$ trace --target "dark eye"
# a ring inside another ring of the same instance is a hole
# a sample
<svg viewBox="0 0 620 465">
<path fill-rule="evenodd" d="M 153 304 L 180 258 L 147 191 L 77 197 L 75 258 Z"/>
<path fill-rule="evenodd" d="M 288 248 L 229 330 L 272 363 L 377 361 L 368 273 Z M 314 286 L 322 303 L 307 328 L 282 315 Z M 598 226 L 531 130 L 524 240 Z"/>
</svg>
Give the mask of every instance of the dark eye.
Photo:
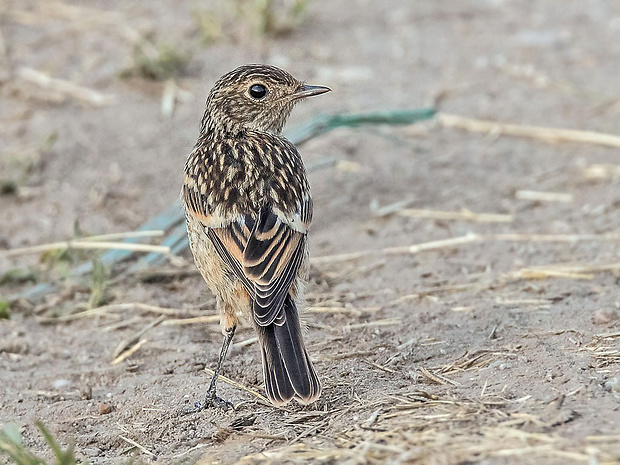
<svg viewBox="0 0 620 465">
<path fill-rule="evenodd" d="M 250 96 L 255 99 L 259 99 L 263 98 L 267 94 L 267 90 L 266 87 L 260 84 L 255 84 L 250 87 L 249 92 Z"/>
</svg>

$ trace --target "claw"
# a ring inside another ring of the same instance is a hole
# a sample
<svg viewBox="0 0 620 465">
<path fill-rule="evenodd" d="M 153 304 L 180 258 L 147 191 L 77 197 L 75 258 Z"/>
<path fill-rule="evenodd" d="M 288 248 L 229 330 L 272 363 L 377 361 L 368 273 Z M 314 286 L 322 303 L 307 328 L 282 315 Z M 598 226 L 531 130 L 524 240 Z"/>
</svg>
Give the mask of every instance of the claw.
<svg viewBox="0 0 620 465">
<path fill-rule="evenodd" d="M 195 401 L 193 407 L 186 408 L 181 411 L 183 415 L 196 413 L 211 407 L 217 408 L 226 411 L 230 409 L 235 410 L 234 404 L 229 401 L 223 399 L 213 393 L 214 394 L 209 393 L 206 398 L 204 402 Z"/>
<path fill-rule="evenodd" d="M 217 396 L 212 400 L 212 406 L 215 407 L 220 408 L 226 411 L 230 409 L 234 410 L 235 409 L 233 404 L 229 401 L 224 400 Z"/>
<path fill-rule="evenodd" d="M 220 352 L 217 367 L 214 373 L 204 402 L 195 402 L 193 408 L 186 408 L 182 410 L 181 414 L 189 414 L 198 412 L 211 407 L 222 409 L 226 411 L 230 409 L 234 409 L 234 405 L 230 402 L 222 399 L 216 395 L 216 385 L 218 377 L 220 371 L 225 357 L 235 332 L 236 325 L 226 329 L 225 339 Z"/>
<path fill-rule="evenodd" d="M 181 411 L 181 414 L 184 415 L 195 413 L 196 413 L 204 409 L 205 407 L 203 403 L 196 401 L 193 407 L 189 407 L 185 408 Z"/>
</svg>

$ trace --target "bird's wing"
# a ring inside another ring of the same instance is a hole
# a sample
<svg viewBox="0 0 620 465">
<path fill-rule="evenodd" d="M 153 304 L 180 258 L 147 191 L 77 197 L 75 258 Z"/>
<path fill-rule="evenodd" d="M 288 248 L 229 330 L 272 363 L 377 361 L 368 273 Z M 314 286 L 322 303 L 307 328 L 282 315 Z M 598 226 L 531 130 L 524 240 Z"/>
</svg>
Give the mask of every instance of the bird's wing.
<svg viewBox="0 0 620 465">
<path fill-rule="evenodd" d="M 264 326 L 274 323 L 283 323 L 281 311 L 283 303 L 296 276 L 305 254 L 306 234 L 291 228 L 287 221 L 271 209 L 263 209 L 255 220 L 247 214 L 243 219 L 235 221 L 225 227 L 208 229 L 207 233 L 221 257 L 231 268 L 244 285 L 253 300 L 253 316 L 258 325 Z"/>
<path fill-rule="evenodd" d="M 306 253 L 307 229 L 311 218 L 312 206 L 310 199 L 302 201 L 293 215 L 287 215 L 273 206 L 264 206 L 257 215 L 239 215 L 235 218 L 207 214 L 192 197 L 195 191 L 184 190 L 186 212 L 201 221 L 209 238 L 214 245 L 219 255 L 241 282 L 253 300 L 253 314 L 256 323 L 261 326 L 284 323 L 283 303 L 296 276 Z"/>
</svg>

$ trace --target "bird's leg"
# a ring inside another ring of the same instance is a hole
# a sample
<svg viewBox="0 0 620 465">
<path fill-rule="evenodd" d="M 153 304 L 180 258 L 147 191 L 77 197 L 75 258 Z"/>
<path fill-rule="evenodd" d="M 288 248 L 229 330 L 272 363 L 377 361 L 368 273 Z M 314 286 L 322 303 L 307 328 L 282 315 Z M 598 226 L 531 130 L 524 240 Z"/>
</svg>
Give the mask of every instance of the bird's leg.
<svg viewBox="0 0 620 465">
<path fill-rule="evenodd" d="M 234 407 L 231 402 L 224 400 L 217 396 L 216 391 L 216 384 L 224 361 L 236 329 L 236 324 L 224 330 L 224 341 L 222 345 L 217 365 L 210 383 L 204 402 L 195 402 L 194 407 L 183 411 L 183 413 L 194 413 L 210 407 L 222 408 L 227 410 Z"/>
<path fill-rule="evenodd" d="M 233 408 L 233 404 L 230 402 L 222 399 L 216 395 L 216 384 L 224 361 L 236 329 L 236 325 L 226 329 L 225 338 L 220 353 L 217 366 L 212 378 L 205 400 L 205 404 L 209 404 L 218 407 L 226 409 Z"/>
</svg>

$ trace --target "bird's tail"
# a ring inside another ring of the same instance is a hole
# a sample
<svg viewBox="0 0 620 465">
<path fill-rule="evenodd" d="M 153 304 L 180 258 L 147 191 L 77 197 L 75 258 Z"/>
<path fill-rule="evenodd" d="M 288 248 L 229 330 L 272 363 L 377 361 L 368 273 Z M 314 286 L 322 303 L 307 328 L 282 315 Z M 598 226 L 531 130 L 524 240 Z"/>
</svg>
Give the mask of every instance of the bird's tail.
<svg viewBox="0 0 620 465">
<path fill-rule="evenodd" d="M 303 340 L 297 308 L 292 298 L 287 296 L 282 309 L 284 317 L 278 317 L 272 324 L 265 326 L 256 326 L 262 348 L 262 357 L 264 378 L 267 395 L 274 405 L 284 405 L 294 398 L 304 405 L 314 402 L 320 396 L 321 388 L 319 380 L 307 353 Z"/>
</svg>

